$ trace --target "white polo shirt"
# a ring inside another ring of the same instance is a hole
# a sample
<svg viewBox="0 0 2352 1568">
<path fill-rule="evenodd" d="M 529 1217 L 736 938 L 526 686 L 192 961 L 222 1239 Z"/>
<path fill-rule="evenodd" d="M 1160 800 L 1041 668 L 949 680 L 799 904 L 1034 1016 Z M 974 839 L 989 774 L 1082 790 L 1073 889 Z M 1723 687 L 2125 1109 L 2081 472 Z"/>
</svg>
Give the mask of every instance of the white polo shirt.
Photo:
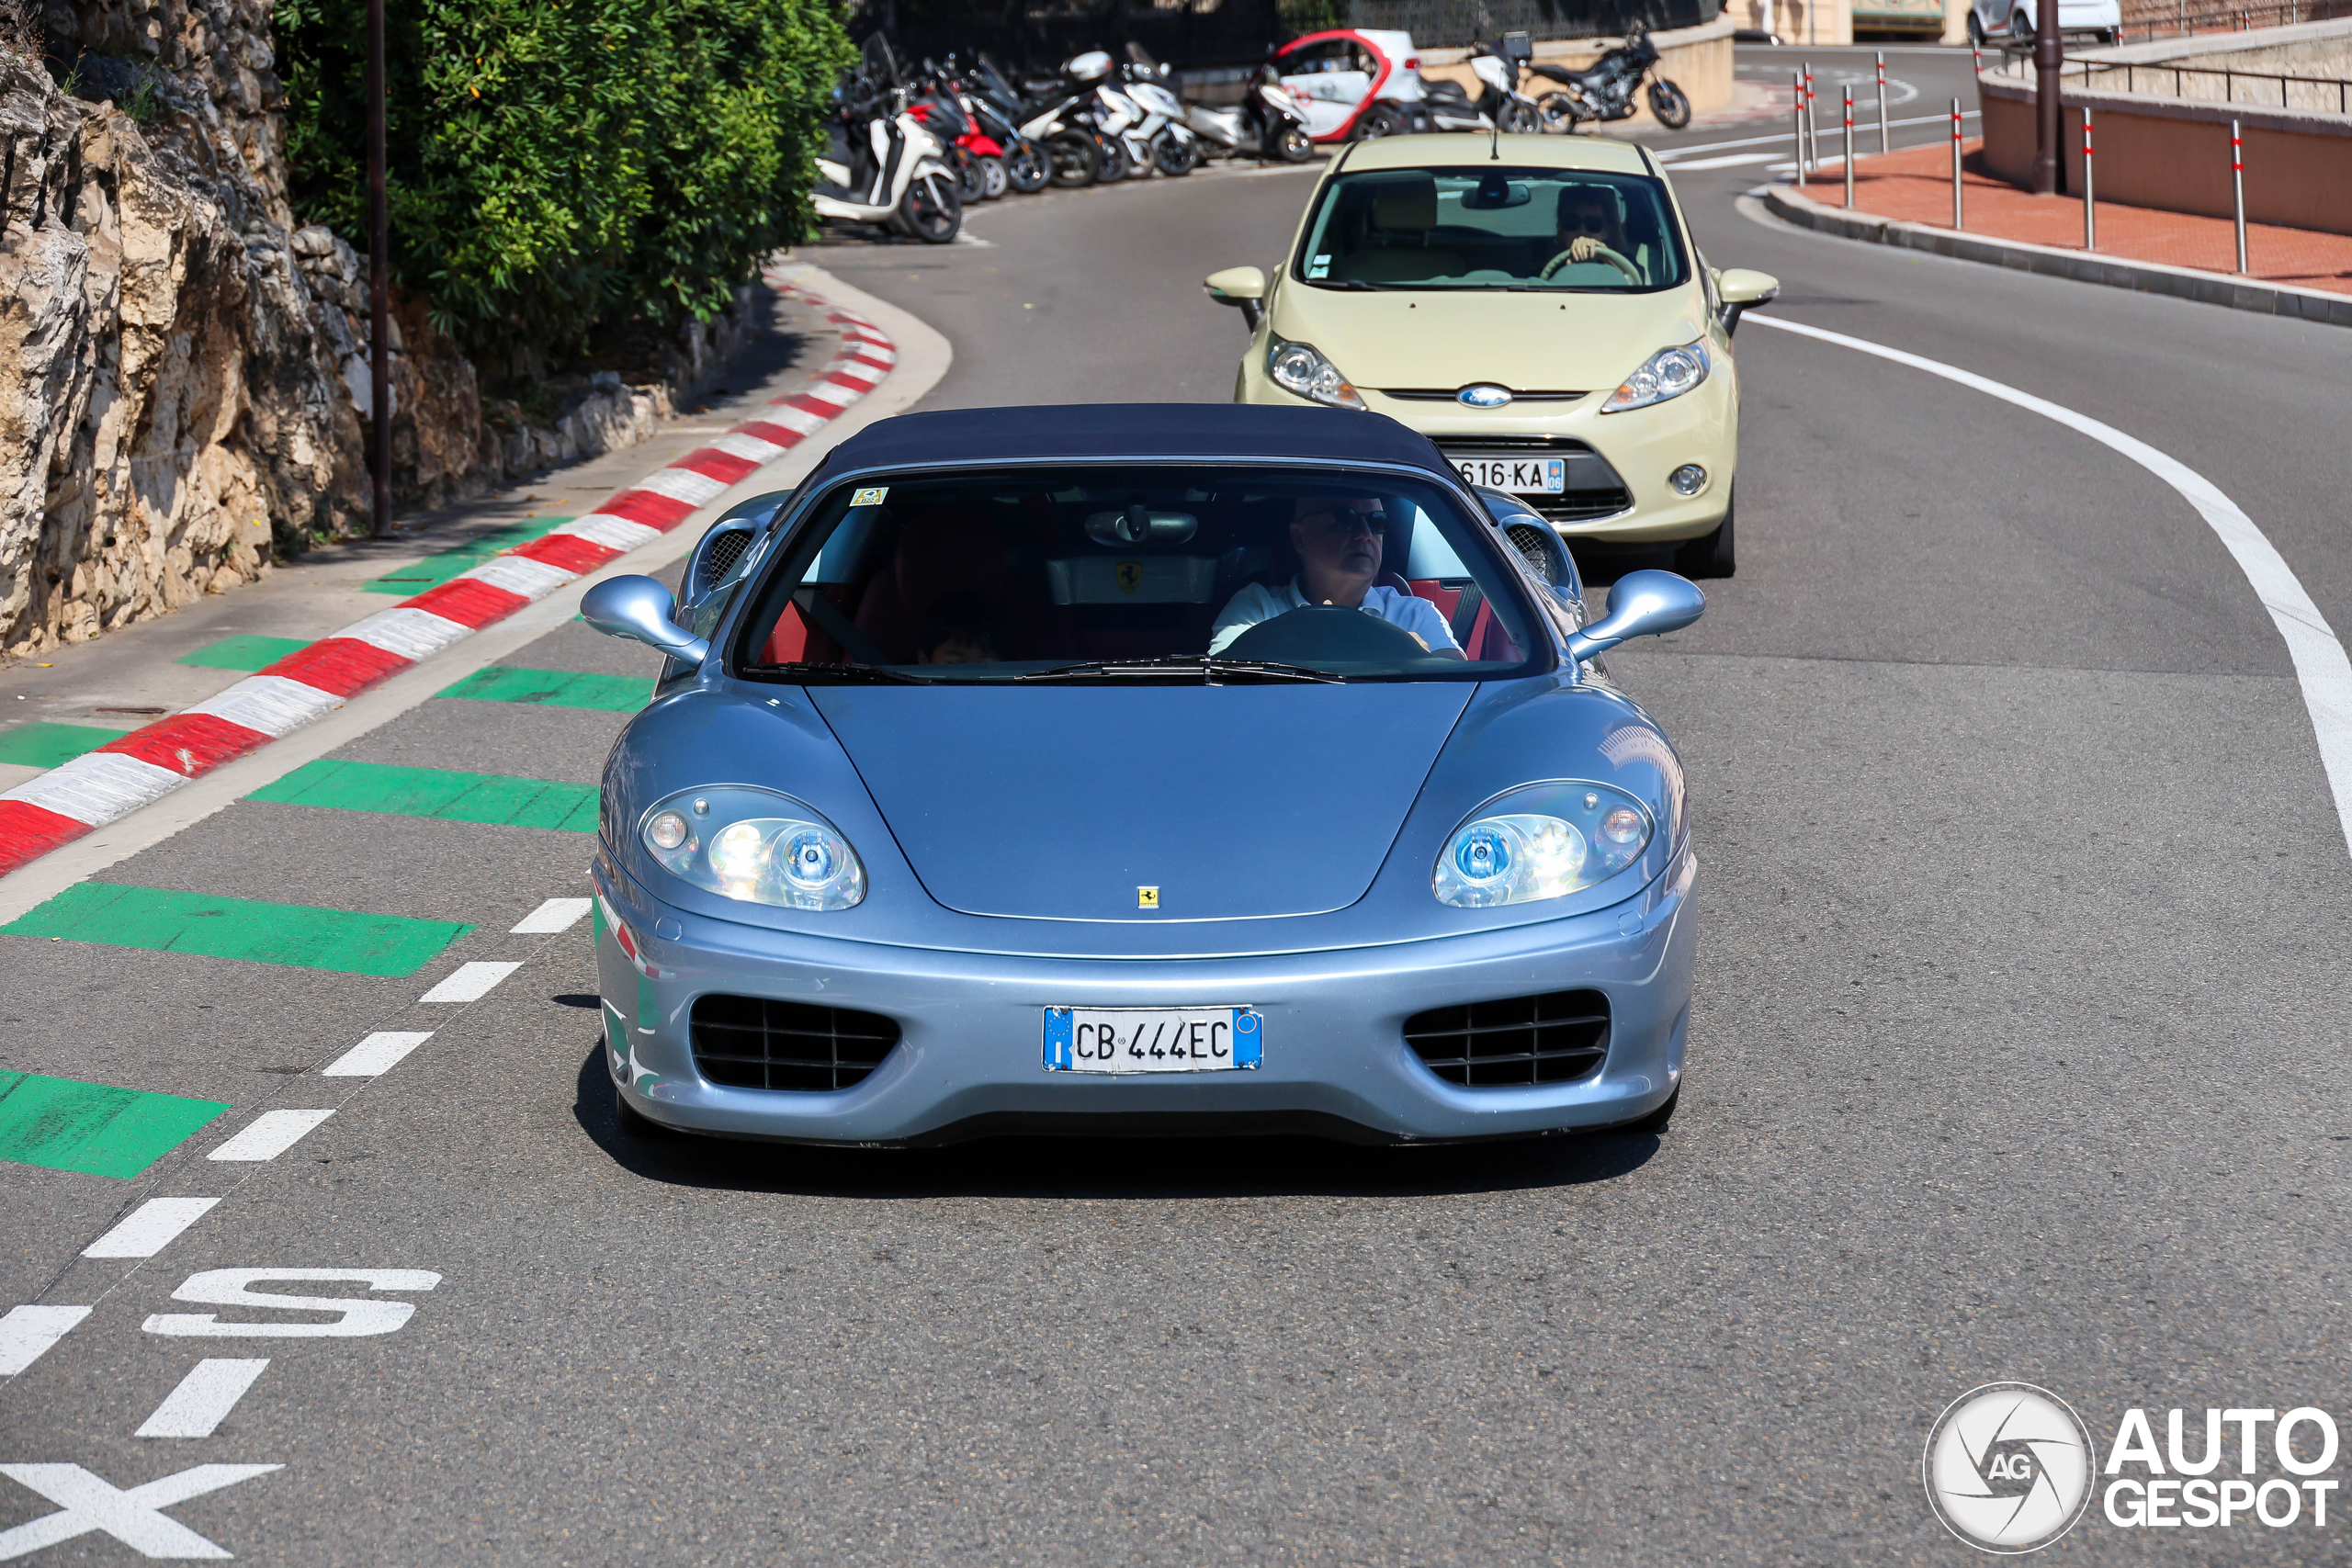
<svg viewBox="0 0 2352 1568">
<path fill-rule="evenodd" d="M 1214 625 L 1207 652 L 1219 654 L 1252 626 L 1310 604 L 1295 580 L 1278 590 L 1252 582 L 1240 589 L 1221 611 Z M 1458 649 L 1444 617 L 1430 601 L 1377 584 L 1367 591 L 1360 609 L 1417 636 L 1430 651 Z"/>
</svg>

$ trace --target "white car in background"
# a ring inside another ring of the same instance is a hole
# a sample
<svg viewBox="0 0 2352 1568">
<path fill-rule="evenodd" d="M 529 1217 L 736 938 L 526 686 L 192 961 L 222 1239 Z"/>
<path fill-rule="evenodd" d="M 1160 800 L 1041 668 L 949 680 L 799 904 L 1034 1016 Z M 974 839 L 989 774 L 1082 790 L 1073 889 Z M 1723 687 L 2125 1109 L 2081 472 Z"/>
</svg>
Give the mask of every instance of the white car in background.
<svg viewBox="0 0 2352 1568">
<path fill-rule="evenodd" d="M 2035 0 L 1973 0 L 1967 25 L 1973 44 L 1997 43 L 2030 48 L 2034 40 L 2038 10 Z M 2086 38 L 2101 43 L 2114 43 L 2120 35 L 2120 0 L 2058 0 L 2059 33 L 2064 38 Z"/>
</svg>

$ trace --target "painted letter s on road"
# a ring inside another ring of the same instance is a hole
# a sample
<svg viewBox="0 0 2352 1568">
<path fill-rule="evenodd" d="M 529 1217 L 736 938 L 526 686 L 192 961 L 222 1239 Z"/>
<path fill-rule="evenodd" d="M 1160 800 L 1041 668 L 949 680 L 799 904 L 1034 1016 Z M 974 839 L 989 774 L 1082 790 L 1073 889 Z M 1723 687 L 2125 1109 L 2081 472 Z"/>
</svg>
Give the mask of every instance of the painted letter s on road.
<svg viewBox="0 0 2352 1568">
<path fill-rule="evenodd" d="M 342 1315 L 334 1322 L 220 1322 L 214 1314 L 160 1314 L 149 1315 L 142 1326 L 147 1333 L 177 1337 L 359 1337 L 387 1334 L 401 1328 L 416 1311 L 409 1302 L 270 1294 L 247 1288 L 258 1281 L 348 1281 L 378 1291 L 431 1291 L 443 1278 L 437 1273 L 417 1269 L 261 1267 L 209 1270 L 191 1275 L 173 1294 L 175 1301 L 280 1311 L 336 1312 Z"/>
</svg>

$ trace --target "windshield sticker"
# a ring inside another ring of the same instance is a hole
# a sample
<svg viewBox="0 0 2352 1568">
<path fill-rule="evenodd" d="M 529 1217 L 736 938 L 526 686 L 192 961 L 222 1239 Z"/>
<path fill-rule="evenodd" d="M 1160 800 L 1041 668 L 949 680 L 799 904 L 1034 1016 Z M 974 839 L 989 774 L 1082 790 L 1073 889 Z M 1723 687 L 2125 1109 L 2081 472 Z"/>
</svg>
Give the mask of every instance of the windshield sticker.
<svg viewBox="0 0 2352 1568">
<path fill-rule="evenodd" d="M 1311 261 L 1307 275 L 1310 279 L 1319 279 L 1327 276 L 1332 257 L 1326 254 L 1315 256 Z"/>
<path fill-rule="evenodd" d="M 852 507 L 861 507 L 883 504 L 887 495 L 888 486 L 858 489 L 853 495 Z"/>
</svg>

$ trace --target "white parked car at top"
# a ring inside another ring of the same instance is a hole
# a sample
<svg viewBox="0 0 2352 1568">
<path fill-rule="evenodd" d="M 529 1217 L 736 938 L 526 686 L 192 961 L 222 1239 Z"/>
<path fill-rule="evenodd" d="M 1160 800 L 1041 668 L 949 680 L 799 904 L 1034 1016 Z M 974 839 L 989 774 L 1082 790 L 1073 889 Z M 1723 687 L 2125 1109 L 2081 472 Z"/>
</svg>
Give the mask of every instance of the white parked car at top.
<svg viewBox="0 0 2352 1568">
<path fill-rule="evenodd" d="M 2034 41 L 2038 9 L 2035 0 L 1973 0 L 1967 24 L 1972 41 L 1979 46 L 1995 43 L 2030 49 Z M 2062 39 L 2086 39 L 2104 43 L 2114 43 L 2120 35 L 2120 0 L 2058 0 L 2059 31 Z"/>
</svg>

